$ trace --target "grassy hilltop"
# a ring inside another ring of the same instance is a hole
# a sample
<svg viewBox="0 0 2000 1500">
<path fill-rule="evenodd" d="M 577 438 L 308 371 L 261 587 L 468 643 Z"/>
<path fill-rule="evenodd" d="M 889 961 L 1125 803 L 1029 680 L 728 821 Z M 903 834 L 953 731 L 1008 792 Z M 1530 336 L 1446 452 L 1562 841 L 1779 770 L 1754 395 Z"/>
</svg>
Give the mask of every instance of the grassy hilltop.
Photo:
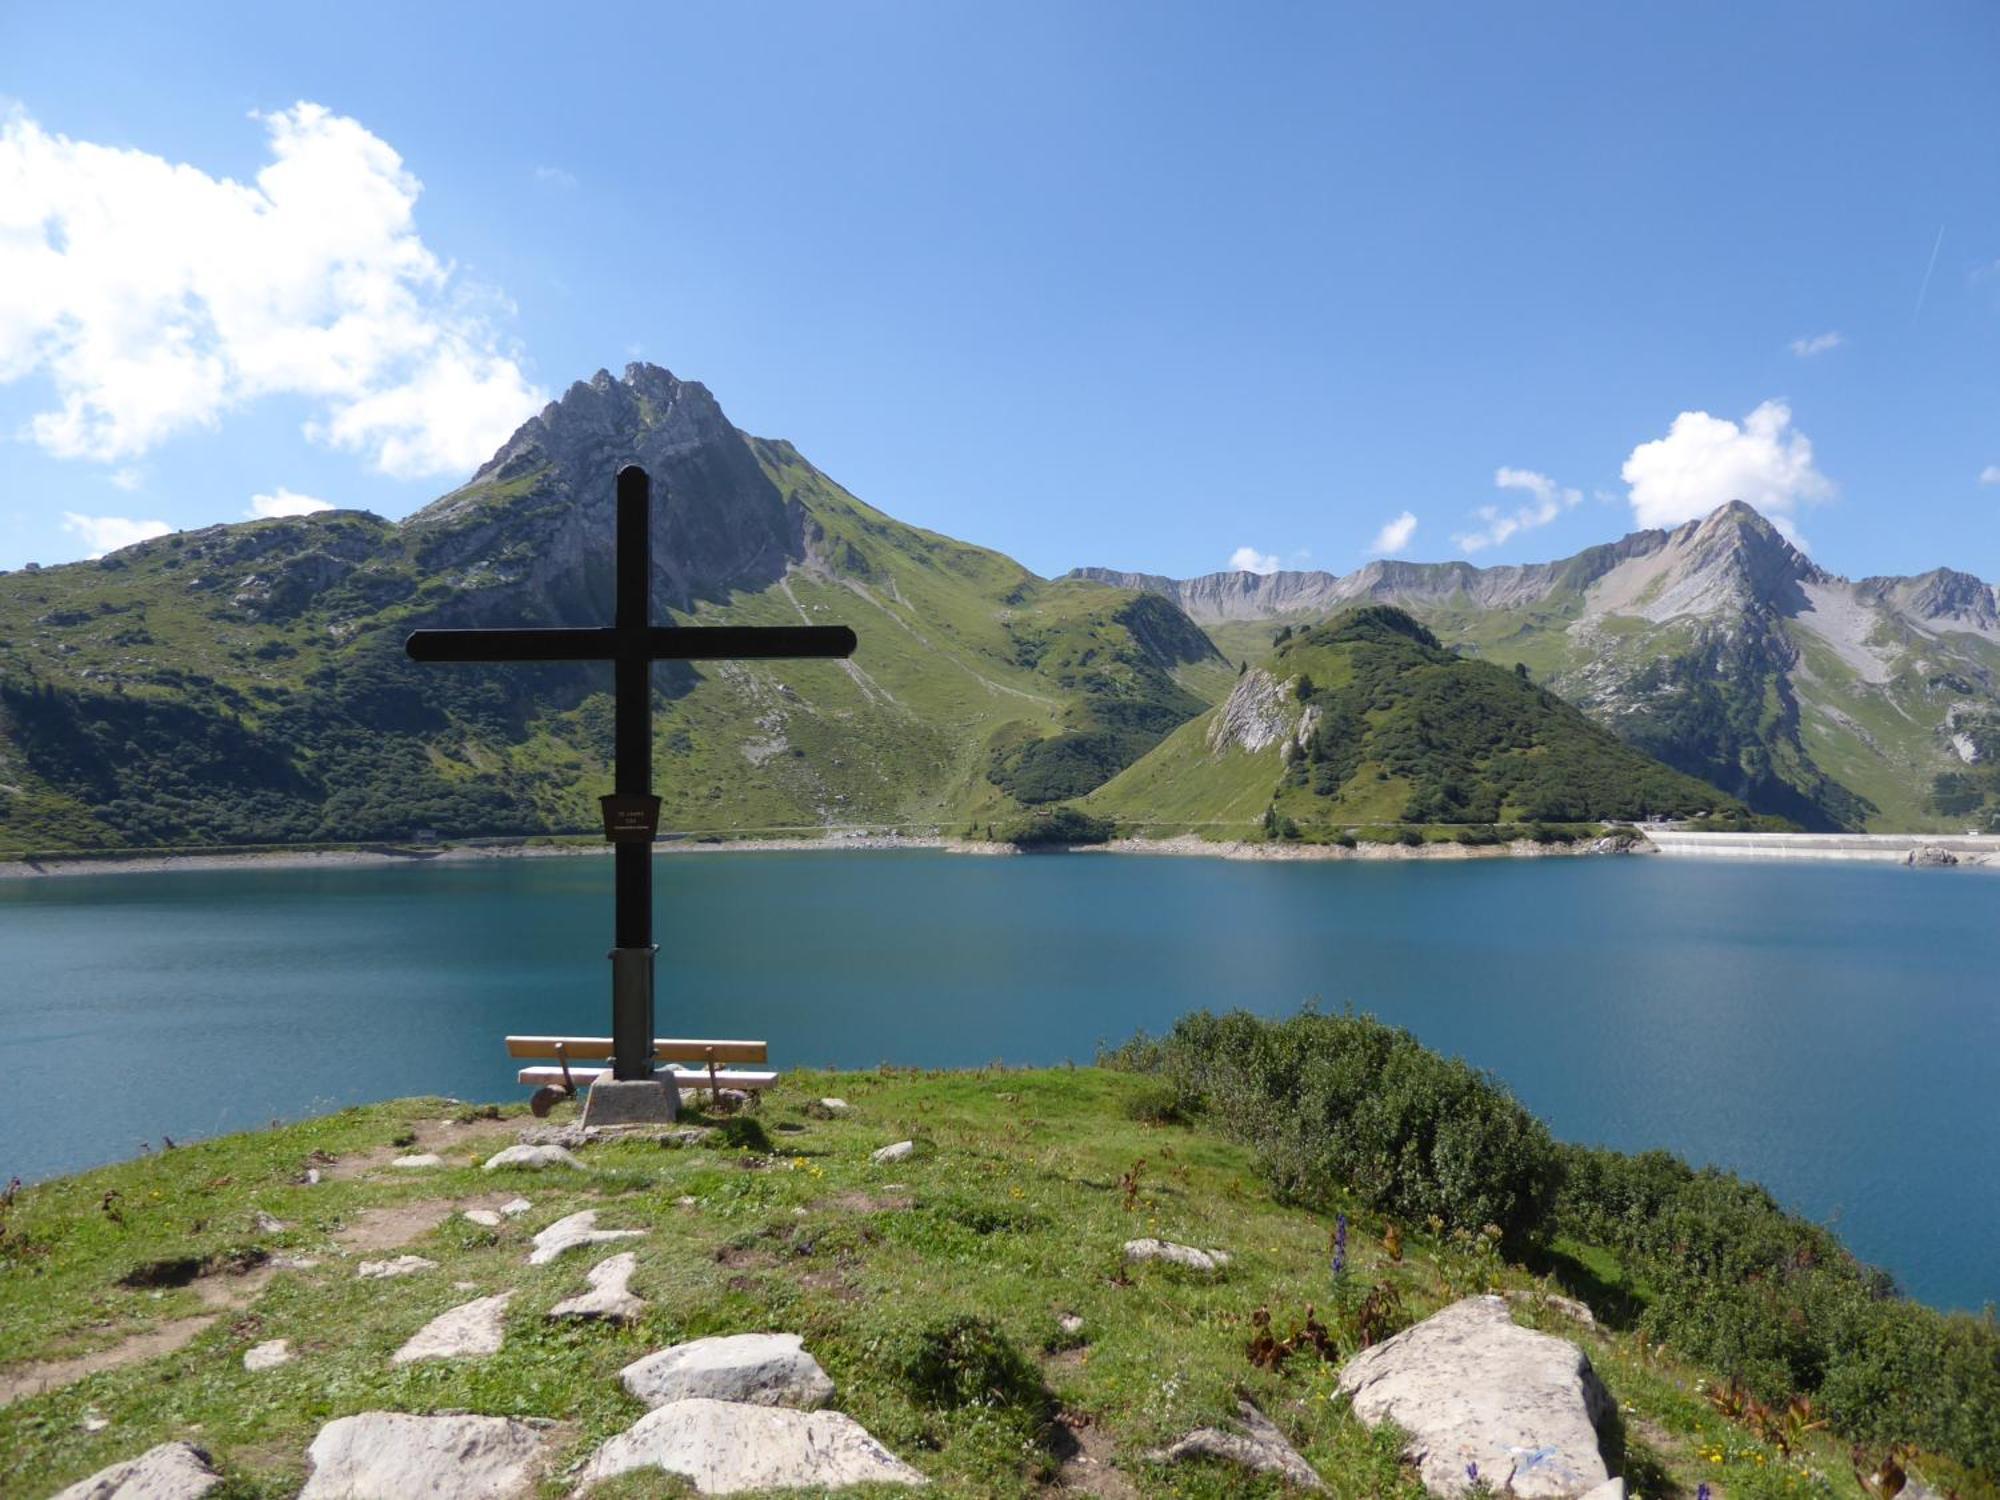
<svg viewBox="0 0 2000 1500">
<path fill-rule="evenodd" d="M 588 1171 L 481 1173 L 476 1164 L 514 1138 L 520 1115 L 412 1099 L 191 1146 L 17 1192 L 0 1218 L 0 1395 L 14 1394 L 39 1361 L 76 1361 L 51 1389 L 0 1405 L 0 1492 L 35 1496 L 159 1442 L 188 1436 L 213 1452 L 233 1499 L 294 1494 L 310 1437 L 326 1420 L 362 1410 L 457 1411 L 556 1418 L 557 1475 L 642 1414 L 615 1379 L 622 1364 L 689 1336 L 772 1329 L 799 1332 L 837 1384 L 836 1404 L 951 1495 L 1241 1495 L 1279 1492 L 1223 1468 L 1161 1466 L 1147 1452 L 1233 1412 L 1238 1391 L 1258 1402 L 1341 1496 L 1419 1496 L 1391 1434 L 1367 1432 L 1333 1390 L 1340 1358 L 1458 1297 L 1493 1288 L 1521 1293 L 1516 1318 L 1581 1343 L 1618 1401 L 1622 1472 L 1644 1497 L 1862 1497 L 1847 1444 L 1905 1437 L 1929 1449 L 1912 1460 L 1936 1487 L 1991 1500 L 1996 1335 L 1914 1308 L 1914 1334 L 1879 1325 L 1870 1371 L 1888 1381 L 1865 1410 L 1827 1388 L 1855 1373 L 1853 1351 L 1832 1351 L 1815 1415 L 1755 1427 L 1708 1397 L 1733 1372 L 1781 1412 L 1769 1347 L 1720 1283 L 1703 1323 L 1689 1322 L 1671 1254 L 1606 1216 L 1582 1239 L 1583 1205 L 1550 1197 L 1546 1133 L 1487 1081 L 1370 1022 L 1310 1017 L 1287 1028 L 1227 1019 L 1127 1051 L 1117 1068 L 791 1076 L 753 1115 L 723 1119 L 705 1144 L 675 1151 L 636 1142 L 585 1147 Z M 1706 1177 L 1648 1170 L 1664 1223 L 1731 1223 L 1743 1240 L 1726 1278 L 1766 1286 L 1769 1318 L 1792 1344 L 1785 1299 L 1810 1288 L 1814 1328 L 1839 1316 L 1844 1259 L 1826 1236 Z M 545 1309 L 580 1289 L 588 1255 L 526 1268 L 531 1233 L 586 1206 L 609 1228 L 644 1228 L 633 1287 L 650 1305 L 636 1328 L 549 1324 Z M 1286 1112 L 1258 1102 L 1270 1066 L 1303 1046 L 1370 1059 L 1377 1107 L 1331 1133 L 1310 1089 Z M 394 1369 L 389 1352 L 445 1307 L 515 1287 L 501 1354 Z M 1215 1278 L 1121 1262 L 1123 1241 L 1147 1234 L 1234 1253 Z M 1304 1324 L 1310 1306 L 1330 1345 L 1252 1361 L 1260 1309 L 1280 1339 Z M 438 1267 L 392 1281 L 357 1281 L 356 1262 L 410 1252 Z M 243 1351 L 271 1338 L 289 1338 L 297 1358 L 273 1371 L 246 1372 Z M 519 1195 L 534 1208 L 491 1229 L 459 1216 Z M 1828 1258 L 1816 1271 L 1756 1269 L 1804 1243 Z M 910 1137 L 918 1155 L 893 1167 L 870 1164 L 871 1149 Z M 1553 1291 L 1589 1299 L 1594 1327 L 1538 1298 Z M 1336 1283 L 1329 1246 L 1338 1214 L 1350 1220 L 1345 1269 Z M 437 1151 L 444 1166 L 417 1172 L 388 1165 L 404 1149 Z M 1400 1130 L 1402 1166 L 1370 1153 Z M 852 1107 L 830 1119 L 812 1101 L 836 1092 Z M 669 1493 L 628 1479 L 610 1495 Z M 1480 1171 L 1452 1167 L 1465 1147 L 1479 1150 Z M 1957 1409 L 1912 1416 L 1911 1400 Z"/>
</svg>

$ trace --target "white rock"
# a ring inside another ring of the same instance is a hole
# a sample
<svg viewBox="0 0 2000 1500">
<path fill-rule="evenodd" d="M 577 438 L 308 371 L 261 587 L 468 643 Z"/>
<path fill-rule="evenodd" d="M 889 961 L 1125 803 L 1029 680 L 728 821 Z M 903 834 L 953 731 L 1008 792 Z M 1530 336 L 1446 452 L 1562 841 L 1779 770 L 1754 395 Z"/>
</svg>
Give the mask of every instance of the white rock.
<svg viewBox="0 0 2000 1500">
<path fill-rule="evenodd" d="M 569 1250 L 585 1245 L 611 1242 L 643 1236 L 645 1230 L 600 1230 L 596 1228 L 597 1210 L 584 1210 L 558 1220 L 535 1235 L 533 1241 L 534 1248 L 528 1258 L 528 1265 L 542 1265 L 550 1263 Z"/>
<path fill-rule="evenodd" d="M 584 1319 L 624 1323 L 635 1320 L 644 1309 L 644 1301 L 629 1291 L 628 1284 L 636 1269 L 636 1256 L 630 1251 L 611 1256 L 592 1268 L 586 1277 L 592 1290 L 556 1304 L 547 1315 L 550 1319 Z"/>
<path fill-rule="evenodd" d="M 1200 1272 L 1213 1272 L 1229 1264 L 1232 1258 L 1226 1251 L 1205 1250 L 1149 1237 L 1126 1242 L 1123 1248 L 1125 1259 L 1130 1262 L 1162 1261 Z"/>
<path fill-rule="evenodd" d="M 1066 1334 L 1074 1334 L 1080 1332 L 1084 1326 L 1084 1319 L 1079 1315 L 1070 1313 L 1059 1316 L 1059 1328 Z"/>
<path fill-rule="evenodd" d="M 482 1169 L 489 1172 L 505 1168 L 517 1168 L 540 1170 L 556 1166 L 564 1166 L 578 1170 L 586 1170 L 585 1165 L 568 1150 L 561 1145 L 532 1145 L 520 1144 L 505 1148 L 487 1160 Z"/>
<path fill-rule="evenodd" d="M 443 1166 L 443 1158 L 435 1153 L 421 1153 L 398 1157 L 392 1160 L 390 1164 L 393 1168 L 410 1169 L 423 1169 Z"/>
<path fill-rule="evenodd" d="M 585 1486 L 628 1472 L 653 1468 L 689 1479 L 702 1495 L 725 1495 L 772 1489 L 830 1490 L 863 1483 L 926 1484 L 924 1476 L 895 1457 L 852 1418 L 836 1412 L 808 1412 L 706 1399 L 687 1399 L 659 1407 L 601 1447 L 582 1475 Z"/>
<path fill-rule="evenodd" d="M 1513 1304 L 1543 1307 L 1567 1317 L 1587 1327 L 1594 1327 L 1596 1323 L 1592 1310 L 1581 1301 L 1557 1294 L 1528 1289 L 1514 1289 L 1505 1293 L 1507 1300 Z"/>
<path fill-rule="evenodd" d="M 1586 1493 L 1580 1500 L 1627 1500 L 1627 1490 L 1624 1478 L 1615 1478 Z M 1921 1497 L 1911 1497 L 1911 1500 L 1921 1500 Z"/>
<path fill-rule="evenodd" d="M 259 1210 L 254 1217 L 255 1226 L 261 1233 L 281 1233 L 289 1227 L 285 1222 L 279 1220 L 265 1211 Z"/>
<path fill-rule="evenodd" d="M 308 1168 L 305 1174 L 304 1185 L 313 1186 L 318 1185 L 321 1179 L 321 1174 L 317 1168 Z"/>
<path fill-rule="evenodd" d="M 202 1451 L 185 1442 L 170 1442 L 154 1447 L 135 1458 L 114 1464 L 60 1491 L 52 1500 L 195 1500 L 222 1482 Z"/>
<path fill-rule="evenodd" d="M 294 1357 L 287 1339 L 278 1339 L 262 1342 L 252 1347 L 244 1353 L 242 1361 L 245 1370 L 254 1372 L 273 1368 L 291 1361 Z"/>
<path fill-rule="evenodd" d="M 1391 1420 L 1410 1435 L 1405 1454 L 1416 1464 L 1425 1487 L 1438 1496 L 1458 1495 L 1469 1488 L 1468 1465 L 1476 1464 L 1480 1483 L 1526 1500 L 1569 1500 L 1601 1489 L 1610 1479 L 1599 1445 L 1599 1428 L 1612 1404 L 1584 1352 L 1568 1341 L 1515 1325 L 1503 1297 L 1467 1297 L 1347 1362 L 1339 1386 L 1351 1395 L 1354 1414 L 1370 1427 Z"/>
<path fill-rule="evenodd" d="M 437 1268 L 437 1262 L 412 1254 L 406 1254 L 389 1260 L 361 1262 L 357 1269 L 357 1279 L 390 1279 Z"/>
<path fill-rule="evenodd" d="M 871 1162 L 880 1165 L 892 1164 L 904 1161 L 913 1156 L 915 1149 L 914 1141 L 905 1140 L 879 1149 L 871 1154 Z"/>
<path fill-rule="evenodd" d="M 464 1211 L 462 1217 L 472 1223 L 486 1227 L 497 1227 L 503 1222 L 501 1213 L 488 1209 L 470 1209 Z"/>
<path fill-rule="evenodd" d="M 435 1358 L 458 1358 L 488 1355 L 500 1352 L 504 1337 L 504 1311 L 514 1293 L 510 1291 L 468 1302 L 432 1319 L 392 1355 L 392 1363 L 399 1365 Z"/>
<path fill-rule="evenodd" d="M 1198 1428 L 1153 1458 L 1166 1462 L 1180 1462 L 1196 1457 L 1224 1460 L 1256 1472 L 1279 1475 L 1295 1486 L 1314 1491 L 1325 1489 L 1322 1480 L 1282 1433 L 1258 1408 L 1246 1401 L 1238 1401 L 1239 1418 L 1246 1432 L 1239 1434 L 1216 1428 Z"/>
<path fill-rule="evenodd" d="M 273 1269 L 310 1270 L 315 1268 L 322 1263 L 317 1257 L 280 1254 L 272 1257 L 268 1263 Z"/>
<path fill-rule="evenodd" d="M 652 1408 L 691 1398 L 809 1409 L 820 1407 L 832 1398 L 835 1386 L 815 1359 L 803 1349 L 801 1336 L 787 1333 L 753 1333 L 696 1339 L 647 1356 L 621 1370 L 620 1379 L 631 1394 Z"/>
<path fill-rule="evenodd" d="M 842 1098 L 834 1097 L 828 1097 L 818 1100 L 819 1105 L 823 1110 L 836 1114 L 847 1112 L 850 1108 L 849 1102 Z"/>
<path fill-rule="evenodd" d="M 110 1421 L 99 1411 L 93 1407 L 85 1410 L 78 1424 L 81 1430 L 87 1433 L 95 1433 L 109 1427 Z"/>
<path fill-rule="evenodd" d="M 338 1419 L 321 1428 L 307 1452 L 311 1474 L 298 1500 L 498 1500 L 531 1496 L 541 1469 L 542 1431 L 524 1422 L 495 1416 L 424 1416 L 385 1412 L 370 1412 Z"/>
<path fill-rule="evenodd" d="M 499 1211 L 503 1216 L 512 1217 L 525 1213 L 531 1210 L 533 1206 L 531 1202 L 524 1198 L 517 1197 L 500 1207 Z"/>
</svg>

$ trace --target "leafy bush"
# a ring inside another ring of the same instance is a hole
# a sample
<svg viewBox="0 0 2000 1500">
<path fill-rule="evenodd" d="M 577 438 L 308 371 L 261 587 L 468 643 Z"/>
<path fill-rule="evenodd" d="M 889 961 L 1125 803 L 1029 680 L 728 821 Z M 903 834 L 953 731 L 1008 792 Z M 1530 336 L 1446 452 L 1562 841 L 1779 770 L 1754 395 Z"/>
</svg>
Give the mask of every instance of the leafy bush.
<svg viewBox="0 0 2000 1500">
<path fill-rule="evenodd" d="M 1062 806 L 1049 809 L 1038 809 L 1001 827 L 996 835 L 999 841 L 1026 848 L 1106 843 L 1116 834 L 1116 824 L 1110 820 L 1096 817 L 1073 807 Z"/>
<path fill-rule="evenodd" d="M 974 1406 L 1039 1413 L 1047 1406 L 1047 1392 L 1036 1369 L 989 1319 L 961 1316 L 928 1325 L 909 1338 L 896 1356 L 896 1374 L 913 1399 L 922 1406 L 945 1411 Z"/>
<path fill-rule="evenodd" d="M 1175 1085 L 1186 1111 L 1198 1110 L 1255 1145 L 1276 1191 L 1295 1202 L 1324 1203 L 1345 1188 L 1385 1214 L 1420 1223 L 1432 1218 L 1474 1231 L 1494 1223 L 1517 1248 L 1529 1245 L 1543 1229 L 1555 1188 L 1558 1155 L 1548 1131 L 1488 1076 L 1424 1049 L 1409 1033 L 1361 1015 L 1324 1015 L 1309 1010 L 1289 1020 L 1269 1023 L 1243 1012 L 1186 1016 L 1165 1039 L 1118 1054 L 1114 1062 L 1164 1075 Z"/>
</svg>

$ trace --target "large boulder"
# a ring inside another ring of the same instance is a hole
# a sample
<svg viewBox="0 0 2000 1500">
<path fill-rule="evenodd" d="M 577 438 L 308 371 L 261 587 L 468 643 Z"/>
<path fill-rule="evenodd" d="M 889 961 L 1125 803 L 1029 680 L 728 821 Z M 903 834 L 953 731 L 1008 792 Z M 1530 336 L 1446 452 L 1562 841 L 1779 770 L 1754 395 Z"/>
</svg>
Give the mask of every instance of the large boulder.
<svg viewBox="0 0 2000 1500">
<path fill-rule="evenodd" d="M 334 1420 L 322 1428 L 307 1451 L 311 1474 L 298 1500 L 473 1500 L 512 1500 L 532 1494 L 542 1466 L 543 1433 L 535 1426 L 509 1418 L 471 1415 L 425 1416 L 386 1412 L 370 1412 Z"/>
<path fill-rule="evenodd" d="M 52 1500 L 197 1500 L 222 1482 L 203 1451 L 185 1442 L 169 1442 L 154 1447 L 135 1458 L 112 1465 L 60 1491 Z"/>
<path fill-rule="evenodd" d="M 621 1474 L 653 1468 L 688 1479 L 702 1495 L 726 1495 L 771 1489 L 830 1490 L 865 1483 L 926 1484 L 926 1477 L 894 1456 L 853 1419 L 841 1413 L 790 1409 L 699 1398 L 676 1401 L 659 1407 L 601 1447 L 583 1473 L 583 1488 Z"/>
<path fill-rule="evenodd" d="M 832 1398 L 835 1386 L 813 1356 L 803 1350 L 801 1336 L 787 1333 L 753 1333 L 701 1338 L 654 1353 L 620 1370 L 620 1379 L 631 1394 L 653 1408 L 692 1397 L 808 1410 L 822 1406 Z"/>
<path fill-rule="evenodd" d="M 1439 1496 L 1458 1496 L 1477 1482 L 1525 1500 L 1574 1500 L 1611 1482 L 1600 1446 L 1599 1429 L 1613 1405 L 1584 1352 L 1569 1341 L 1517 1326 L 1501 1296 L 1462 1299 L 1406 1331 L 1353 1357 L 1340 1374 L 1340 1388 L 1351 1396 L 1354 1413 L 1370 1427 L 1389 1420 L 1411 1435 L 1406 1450 L 1427 1489 Z"/>
</svg>

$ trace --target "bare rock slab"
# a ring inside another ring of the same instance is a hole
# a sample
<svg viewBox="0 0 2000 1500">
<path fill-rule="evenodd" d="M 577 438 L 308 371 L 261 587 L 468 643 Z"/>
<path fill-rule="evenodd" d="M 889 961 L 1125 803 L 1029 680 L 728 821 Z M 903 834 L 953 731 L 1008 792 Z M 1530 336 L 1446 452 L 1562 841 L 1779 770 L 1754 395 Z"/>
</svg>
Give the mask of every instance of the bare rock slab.
<svg viewBox="0 0 2000 1500">
<path fill-rule="evenodd" d="M 514 1217 L 530 1211 L 533 1205 L 528 1199 L 517 1197 L 502 1205 L 499 1210 L 500 1214 L 507 1217 Z"/>
<path fill-rule="evenodd" d="M 694 1398 L 811 1410 L 822 1406 L 833 1397 L 834 1384 L 811 1354 L 803 1350 L 801 1336 L 787 1333 L 754 1333 L 696 1339 L 648 1356 L 622 1369 L 619 1377 L 629 1392 L 652 1408 Z"/>
<path fill-rule="evenodd" d="M 437 1267 L 437 1262 L 411 1253 L 386 1260 L 361 1262 L 357 1268 L 357 1279 L 389 1279 L 414 1274 Z"/>
<path fill-rule="evenodd" d="M 462 1216 L 465 1220 L 482 1227 L 495 1228 L 499 1227 L 503 1221 L 501 1214 L 495 1210 L 474 1208 L 463 1211 Z"/>
<path fill-rule="evenodd" d="M 1153 1458 L 1165 1462 L 1182 1462 L 1195 1458 L 1209 1458 L 1229 1462 L 1257 1473 L 1278 1475 L 1295 1487 L 1317 1491 L 1325 1487 L 1319 1476 L 1285 1436 L 1258 1408 L 1246 1401 L 1239 1401 L 1239 1418 L 1244 1431 L 1239 1433 L 1211 1427 L 1196 1429 Z"/>
<path fill-rule="evenodd" d="M 488 1172 L 510 1168 L 541 1170 L 558 1166 L 587 1171 L 585 1164 L 563 1146 L 552 1144 L 518 1144 L 506 1148 L 489 1158 L 483 1165 L 483 1170 Z"/>
<path fill-rule="evenodd" d="M 634 1320 L 644 1311 L 644 1301 L 628 1290 L 628 1284 L 637 1267 L 636 1254 L 623 1252 L 600 1262 L 587 1275 L 590 1291 L 556 1304 L 547 1315 L 551 1320 L 576 1319 L 626 1323 Z"/>
<path fill-rule="evenodd" d="M 155 1447 L 132 1459 L 114 1464 L 60 1491 L 52 1500 L 196 1500 L 222 1482 L 203 1451 L 185 1442 L 169 1442 Z"/>
<path fill-rule="evenodd" d="M 572 1249 L 587 1245 L 613 1242 L 643 1236 L 646 1230 L 601 1230 L 596 1227 L 597 1210 L 585 1210 L 567 1216 L 548 1226 L 533 1237 L 533 1249 L 528 1258 L 529 1265 L 547 1265 Z"/>
<path fill-rule="evenodd" d="M 870 1159 L 872 1163 L 879 1165 L 895 1164 L 910 1159 L 915 1151 L 915 1145 L 913 1141 L 906 1140 L 883 1147 L 871 1153 Z"/>
<path fill-rule="evenodd" d="M 1354 1413 L 1368 1426 L 1391 1420 L 1411 1435 L 1406 1451 L 1432 1495 L 1456 1496 L 1470 1488 L 1469 1465 L 1481 1483 L 1524 1500 L 1575 1500 L 1611 1482 L 1600 1447 L 1599 1429 L 1613 1404 L 1584 1352 L 1566 1340 L 1517 1326 L 1500 1296 L 1463 1298 L 1406 1331 L 1353 1357 L 1341 1372 L 1340 1388 L 1351 1396 Z"/>
<path fill-rule="evenodd" d="M 1125 1242 L 1124 1257 L 1128 1262 L 1139 1263 L 1157 1261 L 1176 1265 L 1199 1272 L 1212 1273 L 1228 1265 L 1232 1259 L 1228 1253 L 1220 1250 L 1206 1250 L 1149 1237 Z"/>
<path fill-rule="evenodd" d="M 396 1157 L 390 1163 L 391 1167 L 409 1170 L 419 1170 L 439 1167 L 443 1165 L 443 1158 L 436 1153 L 420 1153 Z"/>
<path fill-rule="evenodd" d="M 688 1479 L 703 1495 L 727 1495 L 772 1489 L 831 1490 L 865 1483 L 923 1485 L 926 1477 L 894 1456 L 851 1417 L 836 1412 L 810 1411 L 696 1398 L 672 1402 L 651 1412 L 599 1450 L 583 1474 L 584 1487 L 625 1473 L 653 1468 Z"/>
<path fill-rule="evenodd" d="M 543 1433 L 528 1423 L 496 1416 L 424 1416 L 372 1411 L 336 1420 L 321 1428 L 307 1452 L 311 1473 L 299 1500 L 489 1500 L 510 1500 L 531 1495 L 542 1468 Z"/>
<path fill-rule="evenodd" d="M 242 1360 L 245 1371 L 255 1372 L 271 1369 L 289 1362 L 295 1357 L 286 1339 L 276 1339 L 262 1342 L 245 1351 Z"/>
<path fill-rule="evenodd" d="M 504 1339 L 503 1313 L 514 1292 L 510 1291 L 468 1302 L 439 1315 L 412 1336 L 392 1357 L 392 1364 L 402 1365 L 428 1359 L 477 1357 L 499 1353 Z"/>
</svg>

